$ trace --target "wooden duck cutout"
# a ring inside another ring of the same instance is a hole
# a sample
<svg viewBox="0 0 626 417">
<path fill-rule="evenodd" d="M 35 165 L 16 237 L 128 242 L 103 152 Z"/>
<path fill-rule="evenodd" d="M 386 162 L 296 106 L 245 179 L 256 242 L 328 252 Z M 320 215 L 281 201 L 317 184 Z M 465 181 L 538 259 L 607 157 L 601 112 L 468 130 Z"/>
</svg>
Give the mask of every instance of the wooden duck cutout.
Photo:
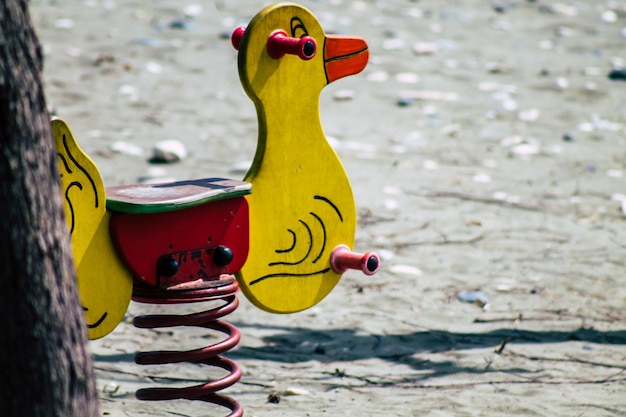
<svg viewBox="0 0 626 417">
<path fill-rule="evenodd" d="M 56 147 L 64 200 L 65 213 L 71 237 L 73 254 L 77 272 L 77 280 L 81 300 L 85 314 L 90 339 L 96 339 L 104 336 L 113 330 L 123 318 L 131 299 L 132 287 L 132 276 L 119 259 L 109 236 L 109 226 L 111 215 L 106 209 L 106 192 L 99 172 L 94 163 L 77 144 L 68 125 L 60 119 L 53 119 L 51 123 Z"/>
<path fill-rule="evenodd" d="M 278 313 L 289 313 L 307 309 L 322 300 L 334 287 L 342 276 L 343 269 L 330 264 L 336 247 L 347 252 L 353 247 L 357 219 L 354 199 L 349 180 L 339 159 L 327 141 L 321 126 L 319 111 L 319 96 L 324 86 L 342 77 L 360 72 L 366 65 L 369 53 L 366 42 L 360 38 L 326 35 L 311 12 L 297 4 L 276 4 L 265 8 L 255 16 L 245 29 L 240 29 L 233 34 L 233 43 L 239 50 L 239 73 L 244 89 L 256 106 L 259 123 L 258 143 L 255 158 L 244 180 L 252 183 L 253 193 L 248 197 L 250 208 L 250 256 L 238 276 L 240 287 L 249 300 L 263 310 Z M 366 255 L 363 271 L 369 274 L 378 270 L 378 258 Z M 282 49 L 272 40 L 278 36 L 284 40 Z"/>
</svg>

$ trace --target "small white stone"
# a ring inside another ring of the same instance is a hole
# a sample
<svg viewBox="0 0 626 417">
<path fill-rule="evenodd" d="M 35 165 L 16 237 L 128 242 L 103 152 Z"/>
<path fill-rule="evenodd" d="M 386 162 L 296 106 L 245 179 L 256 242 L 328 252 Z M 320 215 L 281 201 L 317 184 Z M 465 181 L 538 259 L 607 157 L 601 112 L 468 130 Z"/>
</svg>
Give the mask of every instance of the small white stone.
<svg viewBox="0 0 626 417">
<path fill-rule="evenodd" d="M 607 170 L 606 173 L 607 176 L 613 178 L 622 178 L 623 176 L 623 171 L 614 169 L 610 169 L 612 170 Z"/>
<path fill-rule="evenodd" d="M 137 101 L 139 96 L 139 91 L 137 87 L 130 85 L 123 85 L 118 89 L 118 93 L 122 95 L 126 96 L 132 101 Z"/>
<path fill-rule="evenodd" d="M 354 90 L 344 89 L 342 90 L 338 90 L 333 96 L 335 100 L 342 101 L 352 100 L 355 96 L 356 94 Z"/>
<path fill-rule="evenodd" d="M 553 11 L 558 14 L 560 14 L 566 16 L 576 16 L 578 13 L 578 8 L 575 6 L 570 5 L 561 3 L 557 3 L 550 6 Z"/>
<path fill-rule="evenodd" d="M 422 109 L 422 114 L 427 115 L 425 116 L 430 116 L 434 115 L 438 113 L 438 110 L 436 106 L 434 105 L 425 105 Z"/>
<path fill-rule="evenodd" d="M 353 9 L 357 11 L 366 11 L 368 6 L 366 2 L 362 1 L 354 1 L 351 6 L 352 6 Z"/>
<path fill-rule="evenodd" d="M 151 61 L 150 61 L 146 63 L 146 70 L 151 73 L 156 74 L 161 74 L 163 71 L 163 67 L 158 63 Z"/>
<path fill-rule="evenodd" d="M 103 388 L 103 392 L 108 394 L 112 394 L 116 393 L 119 389 L 120 388 L 118 384 L 114 382 L 108 382 Z"/>
<path fill-rule="evenodd" d="M 139 146 L 123 141 L 116 141 L 109 146 L 110 150 L 116 153 L 135 156 L 143 156 L 144 152 Z"/>
<path fill-rule="evenodd" d="M 523 121 L 535 121 L 539 118 L 540 112 L 538 109 L 534 108 L 526 110 L 524 110 L 519 112 L 518 114 L 518 118 Z"/>
<path fill-rule="evenodd" d="M 479 174 L 475 174 L 472 178 L 473 181 L 477 183 L 489 183 L 491 182 L 491 178 L 488 174 L 484 173 L 477 173 Z"/>
<path fill-rule="evenodd" d="M 431 160 L 427 160 L 423 162 L 423 165 L 424 169 L 429 170 L 437 170 L 439 167 L 438 163 L 435 161 Z"/>
<path fill-rule="evenodd" d="M 387 210 L 395 210 L 399 207 L 399 203 L 395 200 L 389 199 L 383 199 L 381 203 L 383 208 Z"/>
<path fill-rule="evenodd" d="M 497 90 L 500 88 L 500 84 L 499 84 L 495 82 L 488 81 L 484 81 L 479 83 L 478 88 L 480 91 L 484 91 L 489 92 Z"/>
<path fill-rule="evenodd" d="M 543 40 L 539 42 L 539 48 L 545 50 L 549 50 L 554 48 L 554 44 L 552 40 Z"/>
<path fill-rule="evenodd" d="M 388 80 L 389 76 L 387 72 L 383 71 L 377 71 L 367 75 L 367 80 L 371 82 L 383 82 Z"/>
<path fill-rule="evenodd" d="M 413 45 L 412 49 L 415 54 L 420 55 L 426 55 L 433 54 L 437 52 L 438 52 L 438 46 L 436 43 L 418 42 L 414 44 Z"/>
<path fill-rule="evenodd" d="M 518 103 L 516 100 L 512 99 L 507 99 L 502 101 L 502 108 L 507 111 L 514 111 L 518 109 Z"/>
<path fill-rule="evenodd" d="M 193 17 L 198 16 L 202 13 L 203 9 L 201 5 L 199 4 L 190 4 L 186 6 L 185 6 L 183 10 L 184 14 L 189 17 Z"/>
<path fill-rule="evenodd" d="M 401 189 L 397 187 L 393 186 L 384 186 L 382 191 L 383 191 L 384 194 L 393 195 L 401 195 L 403 194 Z"/>
<path fill-rule="evenodd" d="M 147 172 L 147 176 L 154 177 L 164 177 L 168 175 L 168 174 L 166 169 L 161 167 L 153 167 L 149 167 L 149 168 Z"/>
<path fill-rule="evenodd" d="M 595 129 L 616 132 L 622 130 L 623 126 L 621 124 L 609 121 L 609 120 L 599 118 L 598 115 L 593 115 L 593 119 L 592 123 L 593 123 Z"/>
<path fill-rule="evenodd" d="M 395 154 L 405 154 L 407 150 L 405 146 L 399 145 L 393 145 L 387 148 L 390 153 Z"/>
<path fill-rule="evenodd" d="M 416 276 L 421 276 L 423 273 L 420 269 L 414 266 L 409 265 L 405 265 L 399 264 L 401 265 L 394 265 L 389 268 L 389 271 L 395 274 L 411 275 Z"/>
<path fill-rule="evenodd" d="M 539 153 L 539 148 L 536 144 L 526 143 L 521 143 L 523 144 L 516 145 L 512 147 L 511 146 L 510 152 L 515 155 L 526 156 L 535 155 Z"/>
<path fill-rule="evenodd" d="M 74 27 L 74 22 L 72 19 L 66 18 L 62 18 L 64 19 L 59 19 L 54 22 L 54 26 L 59 29 L 70 29 Z"/>
<path fill-rule="evenodd" d="M 507 193 L 505 192 L 500 191 L 498 192 L 494 192 L 492 195 L 493 198 L 497 200 L 507 201 L 509 197 Z"/>
<path fill-rule="evenodd" d="M 409 72 L 403 72 L 395 75 L 395 78 L 397 82 L 408 84 L 413 84 L 418 82 L 419 78 L 418 74 Z"/>
<path fill-rule="evenodd" d="M 415 8 L 410 8 L 403 10 L 403 14 L 410 17 L 415 18 L 422 18 L 423 16 L 423 12 L 421 9 Z"/>
<path fill-rule="evenodd" d="M 382 44 L 382 48 L 385 50 L 391 51 L 391 50 L 395 51 L 399 51 L 403 50 L 407 47 L 406 46 L 405 42 L 401 39 L 396 38 L 393 38 L 389 39 L 385 39 Z"/>
<path fill-rule="evenodd" d="M 292 396 L 305 395 L 309 393 L 308 391 L 302 388 L 294 387 L 288 387 L 283 393 L 283 395 L 288 396 Z"/>
<path fill-rule="evenodd" d="M 562 77 L 558 77 L 555 81 L 556 86 L 559 88 L 564 89 L 569 87 L 569 82 L 566 78 Z"/>
<path fill-rule="evenodd" d="M 455 136 L 462 131 L 462 126 L 459 124 L 450 124 L 445 126 L 441 127 L 440 132 L 443 135 L 454 137 Z"/>
<path fill-rule="evenodd" d="M 409 131 L 403 138 L 402 136 L 401 142 L 403 145 L 410 146 L 415 146 L 419 147 L 425 145 L 426 141 L 423 137 L 422 133 L 419 131 Z"/>
<path fill-rule="evenodd" d="M 612 23 L 614 23 L 618 21 L 618 16 L 616 12 L 612 10 L 607 10 L 601 13 L 601 20 L 605 22 Z"/>
<path fill-rule="evenodd" d="M 177 140 L 166 140 L 156 143 L 153 147 L 151 160 L 155 162 L 163 162 L 167 163 L 179 161 L 183 159 L 187 156 L 187 152 L 185 147 L 183 143 Z"/>
<path fill-rule="evenodd" d="M 503 146 L 511 146 L 519 144 L 524 142 L 524 138 L 520 136 L 516 135 L 514 136 L 506 137 L 500 141 L 500 145 Z"/>
</svg>

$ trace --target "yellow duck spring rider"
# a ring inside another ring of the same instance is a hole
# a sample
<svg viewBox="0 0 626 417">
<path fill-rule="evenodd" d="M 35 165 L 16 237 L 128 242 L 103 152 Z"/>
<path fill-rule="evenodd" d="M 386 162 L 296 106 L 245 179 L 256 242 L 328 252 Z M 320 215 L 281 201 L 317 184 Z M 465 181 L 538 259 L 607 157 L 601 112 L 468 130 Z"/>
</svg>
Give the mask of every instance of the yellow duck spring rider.
<svg viewBox="0 0 626 417">
<path fill-rule="evenodd" d="M 325 34 L 313 13 L 296 4 L 284 3 L 264 7 L 247 25 L 232 32 L 232 44 L 238 51 L 238 64 L 241 83 L 257 109 L 259 133 L 254 161 L 243 181 L 220 178 L 207 178 L 159 184 L 141 184 L 105 188 L 97 167 L 77 144 L 67 123 L 57 118 L 51 122 L 57 149 L 65 208 L 77 268 L 78 284 L 91 340 L 107 335 L 122 319 L 131 300 L 162 304 L 223 300 L 225 305 L 187 316 L 162 315 L 135 318 L 136 327 L 202 326 L 228 334 L 228 339 L 211 346 L 187 352 L 141 352 L 135 359 L 139 363 L 199 362 L 220 367 L 230 372 L 225 378 L 189 388 L 150 388 L 136 393 L 141 400 L 182 398 L 208 401 L 230 408 L 233 416 L 243 415 L 239 403 L 216 392 L 238 381 L 242 369 L 220 354 L 235 346 L 240 337 L 237 328 L 218 319 L 237 308 L 236 292 L 240 289 L 254 305 L 269 312 L 290 313 L 305 310 L 319 302 L 332 290 L 347 269 L 357 269 L 370 276 L 378 271 L 381 262 L 375 253 L 352 253 L 357 217 L 351 185 L 338 157 L 325 138 L 319 115 L 319 97 L 324 85 L 361 71 L 368 61 L 368 46 L 362 38 Z"/>
<path fill-rule="evenodd" d="M 244 180 L 252 183 L 254 192 L 247 198 L 250 204 L 250 256 L 238 275 L 240 285 L 245 295 L 258 307 L 275 313 L 288 313 L 308 309 L 324 298 L 334 287 L 347 267 L 355 267 L 370 275 L 378 270 L 379 261 L 376 255 L 350 256 L 356 225 L 356 210 L 349 180 L 340 161 L 324 136 L 319 115 L 319 96 L 324 86 L 340 78 L 360 72 L 366 65 L 369 53 L 366 42 L 360 38 L 325 34 L 316 18 L 307 10 L 295 4 L 281 4 L 266 8 L 255 17 L 246 28 L 239 28 L 233 35 L 233 43 L 239 50 L 239 75 L 245 90 L 256 106 L 259 124 L 258 146 L 253 164 Z"/>
</svg>

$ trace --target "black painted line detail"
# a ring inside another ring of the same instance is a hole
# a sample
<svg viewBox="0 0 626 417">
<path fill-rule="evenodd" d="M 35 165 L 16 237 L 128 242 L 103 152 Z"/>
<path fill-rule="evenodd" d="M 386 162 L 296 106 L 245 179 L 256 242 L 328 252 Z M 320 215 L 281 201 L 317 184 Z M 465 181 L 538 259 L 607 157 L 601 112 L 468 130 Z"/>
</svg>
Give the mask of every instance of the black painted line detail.
<svg viewBox="0 0 626 417">
<path fill-rule="evenodd" d="M 307 231 L 309 235 L 309 247 L 307 252 L 302 259 L 299 260 L 295 262 L 273 262 L 268 264 L 268 266 L 287 265 L 297 265 L 302 263 L 309 255 L 312 249 L 313 243 L 313 238 L 311 230 L 307 223 L 300 219 L 299 222 L 303 224 Z"/>
<path fill-rule="evenodd" d="M 102 324 L 102 323 L 106 317 L 110 314 L 105 311 L 103 315 L 93 324 L 91 324 L 87 323 L 87 328 L 90 329 L 94 329 Z M 83 311 L 89 311 L 88 307 L 82 306 L 83 307 Z"/>
<path fill-rule="evenodd" d="M 78 162 L 73 156 L 68 148 L 66 135 L 63 135 L 63 144 L 68 156 L 80 171 L 83 172 L 90 182 L 94 191 L 95 201 L 95 208 L 99 207 L 98 192 L 95 183 L 93 179 L 89 174 L 84 167 L 81 166 Z"/>
<path fill-rule="evenodd" d="M 87 324 L 87 327 L 90 329 L 96 328 L 101 325 L 106 318 L 108 314 L 106 311 L 95 323 L 91 324 Z"/>
<path fill-rule="evenodd" d="M 70 183 L 66 189 L 65 192 L 65 198 L 68 204 L 70 212 L 70 220 L 71 226 L 70 231 L 70 235 L 73 233 L 75 224 L 75 215 L 74 210 L 69 194 L 70 189 L 76 186 L 77 187 L 81 190 L 83 189 L 82 184 L 76 181 L 75 181 L 71 183 Z"/>
<path fill-rule="evenodd" d="M 292 243 L 290 247 L 286 249 L 276 249 L 275 252 L 278 253 L 287 253 L 291 251 L 295 248 L 296 244 L 297 241 L 295 232 L 293 230 L 289 229 L 287 229 L 288 232 L 292 234 L 292 239 L 293 239 Z"/>
<path fill-rule="evenodd" d="M 66 171 L 70 174 L 72 173 L 72 171 L 67 162 L 63 154 L 59 153 L 57 153 L 57 157 L 60 158 L 63 164 Z"/>
<path fill-rule="evenodd" d="M 301 38 L 295 35 L 298 29 L 300 29 L 304 32 L 302 36 L 308 36 L 308 32 L 304 24 L 300 18 L 295 16 L 293 17 L 292 17 L 290 22 L 291 36 L 292 37 L 297 38 L 295 37 Z M 296 25 L 293 24 L 296 23 Z"/>
<path fill-rule="evenodd" d="M 357 56 L 367 51 L 368 49 L 367 47 L 363 49 L 350 54 L 343 55 L 330 58 L 324 60 L 325 64 L 328 63 L 349 59 L 353 57 Z"/>
<path fill-rule="evenodd" d="M 341 222 L 343 222 L 343 217 L 338 207 L 331 201 L 327 198 L 322 196 L 316 195 L 315 194 L 314 199 L 323 201 L 330 205 L 335 211 L 337 214 Z"/>
<path fill-rule="evenodd" d="M 307 278 L 312 276 L 325 274 L 331 270 L 331 268 L 326 268 L 321 270 L 309 273 L 303 273 L 299 274 L 293 273 L 281 273 L 269 274 L 256 279 L 251 281 L 249 285 L 254 285 L 268 279 L 283 278 Z"/>
<path fill-rule="evenodd" d="M 321 257 L 325 249 L 327 237 L 326 229 L 324 223 L 320 217 L 316 214 L 312 212 L 309 213 L 319 222 L 323 232 L 323 240 L 321 249 L 319 253 L 316 258 L 312 261 L 312 263 L 316 263 Z"/>
</svg>

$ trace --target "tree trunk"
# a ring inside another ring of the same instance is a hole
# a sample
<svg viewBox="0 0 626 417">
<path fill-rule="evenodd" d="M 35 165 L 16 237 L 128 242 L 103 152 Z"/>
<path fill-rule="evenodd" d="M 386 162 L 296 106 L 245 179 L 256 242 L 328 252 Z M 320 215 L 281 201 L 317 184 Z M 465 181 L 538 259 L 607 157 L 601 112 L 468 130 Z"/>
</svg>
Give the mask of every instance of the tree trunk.
<svg viewBox="0 0 626 417">
<path fill-rule="evenodd" d="M 69 237 L 65 224 L 55 154 L 42 84 L 42 58 L 41 49 L 30 20 L 26 0 L 0 0 L 0 368 L 2 375 L 0 389 L 0 417 L 33 416 L 94 417 L 98 415 L 94 376 L 90 357 L 86 349 L 87 339 L 86 329 L 77 291 Z"/>
</svg>

